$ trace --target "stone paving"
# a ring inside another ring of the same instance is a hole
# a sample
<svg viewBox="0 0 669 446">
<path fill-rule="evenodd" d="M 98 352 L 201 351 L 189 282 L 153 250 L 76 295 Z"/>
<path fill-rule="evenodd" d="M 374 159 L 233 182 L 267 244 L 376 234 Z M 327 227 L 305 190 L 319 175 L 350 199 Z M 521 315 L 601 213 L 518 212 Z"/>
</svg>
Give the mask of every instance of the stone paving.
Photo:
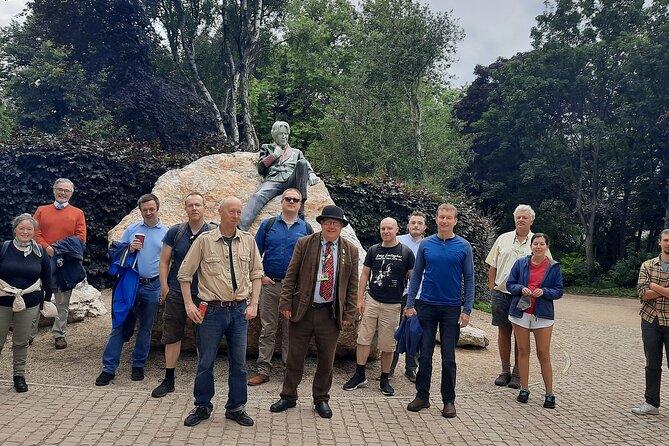
<svg viewBox="0 0 669 446">
<path fill-rule="evenodd" d="M 183 419 L 192 407 L 191 384 L 184 383 L 178 391 L 161 399 L 151 398 L 148 390 L 133 390 L 121 380 L 105 388 L 94 387 L 92 376 L 82 377 L 81 382 L 70 385 L 56 385 L 29 381 L 30 392 L 17 394 L 8 380 L 0 380 L 0 444 L 5 445 L 196 445 L 200 444 L 245 445 L 445 445 L 503 445 L 530 444 L 589 445 L 612 444 L 618 445 L 669 444 L 669 411 L 663 408 L 658 416 L 638 417 L 630 413 L 630 408 L 643 400 L 643 356 L 636 301 L 568 296 L 560 301 L 556 310 L 558 316 L 553 341 L 553 356 L 557 410 L 542 409 L 543 386 L 535 360 L 531 365 L 531 397 L 528 405 L 516 403 L 516 390 L 497 388 L 491 383 L 495 376 L 481 377 L 481 384 L 467 388 L 458 387 L 457 419 L 446 419 L 440 416 L 442 405 L 438 394 L 433 393 L 430 408 L 417 413 L 406 412 L 405 406 L 415 396 L 411 385 L 398 385 L 395 397 L 382 397 L 372 379 L 368 388 L 350 392 L 339 391 L 352 367 L 336 375 L 331 403 L 335 416 L 328 421 L 314 414 L 309 397 L 310 381 L 305 380 L 300 388 L 303 396 L 296 408 L 280 414 L 271 414 L 267 407 L 276 400 L 281 378 L 274 379 L 262 390 L 250 389 L 247 411 L 257 423 L 251 428 L 242 427 L 224 417 L 226 385 L 221 368 L 217 365 L 217 390 L 212 417 L 194 428 L 183 427 Z M 459 374 L 477 374 L 477 367 L 469 363 L 466 370 L 460 367 Z M 611 322 L 607 314 L 615 301 L 618 317 Z M 496 361 L 496 352 L 489 352 L 484 361 Z M 669 399 L 669 388 L 665 381 L 661 394 Z M 438 390 L 438 379 L 431 388 Z M 156 382 L 145 384 L 150 389 Z"/>
</svg>

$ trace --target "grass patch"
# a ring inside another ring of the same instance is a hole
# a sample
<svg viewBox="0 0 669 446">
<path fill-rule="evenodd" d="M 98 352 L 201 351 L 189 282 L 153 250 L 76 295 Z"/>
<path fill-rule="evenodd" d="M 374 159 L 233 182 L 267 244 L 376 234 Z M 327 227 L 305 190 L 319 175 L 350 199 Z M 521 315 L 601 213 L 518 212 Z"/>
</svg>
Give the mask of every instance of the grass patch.
<svg viewBox="0 0 669 446">
<path fill-rule="evenodd" d="M 638 296 L 636 288 L 607 288 L 587 287 L 573 286 L 571 287 L 566 287 L 564 292 L 571 294 L 591 295 L 595 296 L 616 297 L 637 298 Z"/>
<path fill-rule="evenodd" d="M 490 314 L 492 311 L 491 303 L 485 302 L 474 302 L 473 307 L 474 309 L 485 312 Z"/>
</svg>

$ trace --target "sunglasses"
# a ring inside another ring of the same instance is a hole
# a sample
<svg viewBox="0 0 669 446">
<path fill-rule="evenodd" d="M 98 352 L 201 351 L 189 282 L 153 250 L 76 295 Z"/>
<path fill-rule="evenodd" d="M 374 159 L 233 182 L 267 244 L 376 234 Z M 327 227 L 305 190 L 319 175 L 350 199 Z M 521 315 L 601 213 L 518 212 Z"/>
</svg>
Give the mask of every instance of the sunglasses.
<svg viewBox="0 0 669 446">
<path fill-rule="evenodd" d="M 300 202 L 300 198 L 289 197 L 285 197 L 284 200 L 285 201 L 292 203 L 296 203 Z"/>
</svg>

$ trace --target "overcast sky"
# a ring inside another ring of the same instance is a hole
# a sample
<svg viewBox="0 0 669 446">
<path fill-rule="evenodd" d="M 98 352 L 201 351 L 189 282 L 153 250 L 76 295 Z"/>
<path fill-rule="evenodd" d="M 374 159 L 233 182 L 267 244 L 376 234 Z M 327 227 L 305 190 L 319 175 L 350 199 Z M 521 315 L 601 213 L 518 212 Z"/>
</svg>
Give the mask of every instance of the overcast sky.
<svg viewBox="0 0 669 446">
<path fill-rule="evenodd" d="M 544 0 L 420 0 L 430 6 L 433 11 L 453 11 L 453 16 L 466 33 L 465 39 L 459 44 L 456 55 L 457 59 L 449 71 L 455 76 L 451 84 L 458 86 L 473 81 L 473 69 L 477 64 L 488 65 L 500 57 L 510 57 L 518 52 L 530 49 L 530 30 L 535 22 L 535 17 L 544 11 Z M 0 0 L 0 27 L 8 24 L 11 18 L 20 12 L 25 4 L 25 0 Z"/>
</svg>

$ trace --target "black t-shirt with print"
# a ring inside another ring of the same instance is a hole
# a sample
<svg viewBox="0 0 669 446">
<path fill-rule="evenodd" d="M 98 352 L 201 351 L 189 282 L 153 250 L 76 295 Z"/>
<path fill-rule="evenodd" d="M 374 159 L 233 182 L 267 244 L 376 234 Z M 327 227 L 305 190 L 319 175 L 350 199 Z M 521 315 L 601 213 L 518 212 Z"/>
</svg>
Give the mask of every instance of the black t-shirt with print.
<svg viewBox="0 0 669 446">
<path fill-rule="evenodd" d="M 390 248 L 383 247 L 380 243 L 369 248 L 363 264 L 371 269 L 369 284 L 369 294 L 377 301 L 382 303 L 397 304 L 401 303 L 401 300 L 406 283 L 407 272 L 413 269 L 415 260 L 413 252 L 405 245 L 399 243 L 395 246 Z"/>
</svg>

